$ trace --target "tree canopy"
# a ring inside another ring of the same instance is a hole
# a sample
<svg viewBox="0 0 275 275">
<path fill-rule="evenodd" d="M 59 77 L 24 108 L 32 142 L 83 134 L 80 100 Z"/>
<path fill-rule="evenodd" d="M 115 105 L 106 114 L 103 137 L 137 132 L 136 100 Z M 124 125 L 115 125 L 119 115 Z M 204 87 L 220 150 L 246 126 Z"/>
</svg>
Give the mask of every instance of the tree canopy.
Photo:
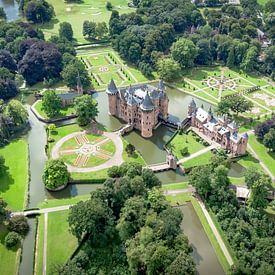
<svg viewBox="0 0 275 275">
<path fill-rule="evenodd" d="M 51 91 L 47 91 L 43 94 L 42 103 L 42 107 L 47 116 L 51 118 L 58 116 L 60 113 L 60 112 L 62 105 L 62 101 L 59 95 L 54 91 L 50 90 Z"/>
</svg>

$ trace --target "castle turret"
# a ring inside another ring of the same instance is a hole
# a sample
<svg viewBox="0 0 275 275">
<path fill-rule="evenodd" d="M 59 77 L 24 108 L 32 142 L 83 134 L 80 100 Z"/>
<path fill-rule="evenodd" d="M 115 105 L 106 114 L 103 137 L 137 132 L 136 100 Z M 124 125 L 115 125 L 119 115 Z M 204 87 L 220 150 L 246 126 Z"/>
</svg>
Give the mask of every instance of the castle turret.
<svg viewBox="0 0 275 275">
<path fill-rule="evenodd" d="M 190 117 L 195 113 L 197 108 L 196 104 L 195 102 L 193 97 L 189 105 L 188 106 L 188 116 Z"/>
<path fill-rule="evenodd" d="M 210 106 L 208 110 L 208 115 L 207 120 L 208 122 L 212 120 L 213 116 L 213 114 L 211 106 Z"/>
<path fill-rule="evenodd" d="M 164 84 L 163 80 L 160 80 L 159 83 L 159 100 L 160 112 L 163 119 L 166 120 L 168 119 L 168 109 L 169 99 L 168 99 Z"/>
<path fill-rule="evenodd" d="M 153 133 L 152 133 L 154 125 L 155 125 L 154 116 L 154 105 L 149 95 L 148 91 L 146 91 L 146 94 L 142 103 L 140 106 L 141 112 L 141 135 L 144 137 L 151 137 Z"/>
<path fill-rule="evenodd" d="M 117 88 L 113 79 L 111 79 L 111 80 L 106 91 L 106 92 L 108 96 L 109 108 L 109 114 L 113 115 L 117 115 L 118 105 L 118 96 L 117 96 L 119 92 Z"/>
</svg>

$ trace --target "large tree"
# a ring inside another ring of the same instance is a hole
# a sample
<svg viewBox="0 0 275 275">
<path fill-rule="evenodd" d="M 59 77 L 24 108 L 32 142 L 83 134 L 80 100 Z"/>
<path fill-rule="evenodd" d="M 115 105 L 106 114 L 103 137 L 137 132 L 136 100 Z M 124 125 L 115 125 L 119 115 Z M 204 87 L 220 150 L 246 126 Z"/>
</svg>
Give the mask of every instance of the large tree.
<svg viewBox="0 0 275 275">
<path fill-rule="evenodd" d="M 11 119 L 13 123 L 15 126 L 19 126 L 24 124 L 27 122 L 28 116 L 27 110 L 25 108 L 21 102 L 17 100 L 11 100 L 6 106 L 4 110 L 4 114 Z"/>
<path fill-rule="evenodd" d="M 30 0 L 32 1 L 28 1 L 24 7 L 24 13 L 27 19 L 27 20 L 31 21 L 35 23 L 44 23 L 50 21 L 54 15 L 54 10 L 53 6 L 48 3 L 47 1 L 43 0 Z"/>
<path fill-rule="evenodd" d="M 79 125 L 83 126 L 89 124 L 93 118 L 94 119 L 97 116 L 98 112 L 97 106 L 97 102 L 89 95 L 83 95 L 83 96 L 75 98 L 74 103 L 74 107 L 78 118 L 77 118 Z"/>
<path fill-rule="evenodd" d="M 14 80 L 14 74 L 9 72 L 9 70 L 3 67 L 4 68 L 0 68 L 0 99 L 6 100 L 11 98 L 17 95 L 18 93 L 18 89 Z"/>
<path fill-rule="evenodd" d="M 58 159 L 52 159 L 54 160 L 49 160 L 46 164 L 42 177 L 45 187 L 51 190 L 54 190 L 62 186 L 64 186 L 68 184 L 70 176 L 67 167 L 63 161 Z"/>
<path fill-rule="evenodd" d="M 61 24 L 60 22 L 59 29 L 59 36 L 62 38 L 64 38 L 70 41 L 74 40 L 73 39 L 73 30 L 71 24 L 67 22 L 62 22 Z"/>
<path fill-rule="evenodd" d="M 194 65 L 194 61 L 198 53 L 198 50 L 194 43 L 190 40 L 185 38 L 180 38 L 178 41 L 174 42 L 171 48 L 171 52 L 173 59 L 179 63 L 182 68 L 186 68 L 193 67 Z"/>
<path fill-rule="evenodd" d="M 43 94 L 42 103 L 42 107 L 47 116 L 51 118 L 58 116 L 60 113 L 60 112 L 62 105 L 62 101 L 60 97 L 56 92 L 51 90 L 52 91 L 47 91 Z"/>
<path fill-rule="evenodd" d="M 273 128 L 271 128 L 268 133 L 266 133 L 263 140 L 263 144 L 272 151 L 275 151 L 275 129 Z"/>
<path fill-rule="evenodd" d="M 6 68 L 11 72 L 15 73 L 16 69 L 17 71 L 17 66 L 14 59 L 13 58 L 9 52 L 5 50 L 0 50 L 0 67 L 2 67 Z"/>
<path fill-rule="evenodd" d="M 157 67 L 158 73 L 161 79 L 165 80 L 166 81 L 171 81 L 176 79 L 179 78 L 180 74 L 180 67 L 178 63 L 171 58 L 167 57 L 166 58 L 162 58 L 158 60 Z"/>
</svg>

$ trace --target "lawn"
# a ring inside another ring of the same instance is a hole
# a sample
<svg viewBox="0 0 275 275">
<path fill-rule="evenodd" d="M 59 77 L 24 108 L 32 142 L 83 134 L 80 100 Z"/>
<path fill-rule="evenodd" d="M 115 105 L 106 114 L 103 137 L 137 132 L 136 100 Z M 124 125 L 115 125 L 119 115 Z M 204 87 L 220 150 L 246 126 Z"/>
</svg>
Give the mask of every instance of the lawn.
<svg viewBox="0 0 275 275">
<path fill-rule="evenodd" d="M 53 118 L 58 118 L 67 116 L 75 114 L 75 111 L 73 106 L 69 106 L 65 107 L 62 107 L 60 111 L 60 115 Z M 33 106 L 34 108 L 39 114 L 42 118 L 46 119 L 50 119 L 46 114 L 43 109 L 42 104 L 42 100 L 38 100 Z"/>
<path fill-rule="evenodd" d="M 80 4 L 74 3 L 67 3 L 62 0 L 48 0 L 48 2 L 54 6 L 56 17 L 50 22 L 42 26 L 42 29 L 47 39 L 52 35 L 58 35 L 59 24 L 62 22 L 67 22 L 71 23 L 74 33 L 74 37 L 78 43 L 89 43 L 89 41 L 84 38 L 82 34 L 82 30 L 83 22 L 86 20 L 97 22 L 104 22 L 108 23 L 111 13 L 111 11 L 106 10 L 106 2 L 101 0 L 96 0 L 92 1 L 88 0 L 83 0 Z M 115 10 L 119 11 L 120 14 L 132 12 L 135 10 L 127 6 L 127 0 L 110 0 Z"/>
<path fill-rule="evenodd" d="M 78 57 L 85 65 L 91 77 L 92 83 L 95 89 L 101 90 L 106 88 L 112 79 L 113 79 L 117 86 L 118 87 L 123 87 L 143 82 L 147 82 L 149 80 L 144 76 L 143 76 L 139 70 L 133 66 L 123 61 L 119 56 L 112 48 L 108 47 L 96 47 L 94 48 L 90 48 L 82 49 L 78 51 Z"/>
<path fill-rule="evenodd" d="M 28 175 L 28 147 L 27 142 L 25 138 L 14 140 L 4 147 L 0 149 L 0 155 L 5 158 L 5 165 L 9 168 L 4 175 L 0 177 L 0 196 L 7 202 L 10 209 L 14 211 L 23 209 L 25 205 L 27 196 L 26 195 L 29 176 Z"/>
<path fill-rule="evenodd" d="M 2 225 L 0 225 L 0 253 L 1 257 L 0 266 L 0 274 L 7 275 L 17 274 L 19 263 L 19 257 L 20 249 L 21 248 L 17 247 L 13 249 L 7 249 L 4 244 L 4 240 L 7 233 L 7 232 L 6 228 Z"/>
<path fill-rule="evenodd" d="M 189 182 L 181 182 L 177 183 L 167 184 L 162 185 L 161 189 L 164 191 L 173 190 L 185 189 L 191 187 L 188 183 Z"/>
<path fill-rule="evenodd" d="M 42 275 L 43 273 L 43 256 L 44 250 L 43 252 L 44 247 L 44 243 L 43 245 L 44 239 L 44 215 L 40 215 L 38 218 L 38 225 L 36 239 L 36 245 L 35 264 L 35 274 Z"/>
<path fill-rule="evenodd" d="M 210 163 L 212 156 L 213 158 L 213 153 L 210 151 L 205 152 L 205 153 L 198 156 L 187 161 L 182 163 L 182 165 L 184 168 L 188 168 L 196 166 L 206 165 L 206 164 Z"/>
<path fill-rule="evenodd" d="M 131 161 L 140 163 L 143 166 L 147 165 L 146 164 L 145 160 L 143 158 L 140 153 L 136 150 L 135 151 L 133 154 L 134 155 L 129 156 L 125 150 L 126 147 L 128 143 L 124 138 L 122 138 L 124 150 L 123 151 L 123 159 L 125 162 L 129 162 Z"/>
<path fill-rule="evenodd" d="M 187 155 L 182 155 L 181 151 L 183 148 L 187 148 L 188 150 L 188 154 L 190 154 L 190 155 L 197 152 L 204 148 L 204 147 L 205 146 L 195 139 L 199 137 L 197 137 L 196 134 L 191 131 L 190 131 L 186 134 L 181 134 L 177 133 L 167 146 L 167 147 L 172 149 L 173 154 L 179 159 L 181 159 Z"/>
<path fill-rule="evenodd" d="M 249 138 L 249 143 L 260 159 L 268 168 L 275 177 L 275 152 L 269 152 L 267 148 L 258 140 L 257 139 L 255 135 L 250 135 Z"/>
<path fill-rule="evenodd" d="M 47 266 L 48 274 L 53 274 L 50 272 L 54 265 L 59 264 L 64 264 L 69 258 L 77 246 L 77 240 L 69 231 L 69 226 L 67 221 L 69 212 L 70 211 L 63 211 L 53 212 L 48 214 L 48 229 L 47 252 Z"/>
</svg>

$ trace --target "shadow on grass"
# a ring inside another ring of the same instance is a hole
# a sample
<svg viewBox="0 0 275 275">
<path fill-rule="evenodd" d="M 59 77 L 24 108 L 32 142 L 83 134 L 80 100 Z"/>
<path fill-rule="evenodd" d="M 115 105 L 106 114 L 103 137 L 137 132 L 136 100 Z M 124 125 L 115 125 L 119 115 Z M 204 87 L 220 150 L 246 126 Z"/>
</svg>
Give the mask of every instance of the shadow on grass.
<svg viewBox="0 0 275 275">
<path fill-rule="evenodd" d="M 9 191 L 10 185 L 14 184 L 14 180 L 9 172 L 9 170 L 6 166 L 6 168 L 2 175 L 0 175 L 0 180 L 1 184 L 0 185 L 0 193 L 5 193 L 8 189 Z"/>
</svg>

